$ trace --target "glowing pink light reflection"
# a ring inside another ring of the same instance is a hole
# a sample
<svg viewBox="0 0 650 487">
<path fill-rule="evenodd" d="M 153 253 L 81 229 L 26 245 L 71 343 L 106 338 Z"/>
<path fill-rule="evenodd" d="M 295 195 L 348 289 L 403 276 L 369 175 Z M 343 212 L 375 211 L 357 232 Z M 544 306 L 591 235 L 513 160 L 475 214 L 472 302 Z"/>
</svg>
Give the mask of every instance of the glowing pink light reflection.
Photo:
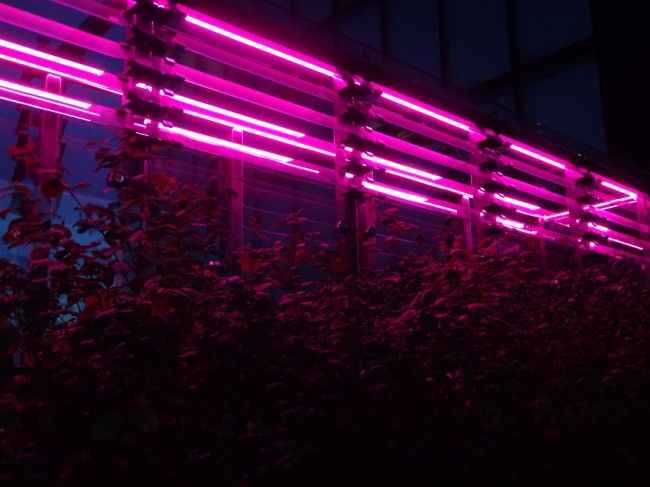
<svg viewBox="0 0 650 487">
<path fill-rule="evenodd" d="M 565 169 L 566 166 L 549 158 L 537 153 L 513 144 L 508 147 L 513 150 L 524 154 L 546 163 L 562 169 Z"/>
<path fill-rule="evenodd" d="M 611 203 L 624 202 L 631 203 L 630 199 L 636 200 L 636 196 L 629 196 L 622 198 L 613 200 L 593 205 L 594 208 L 602 209 L 602 207 L 607 206 L 613 204 Z M 585 209 L 589 207 L 588 204 L 585 208 Z"/>
<path fill-rule="evenodd" d="M 336 156 L 334 153 L 313 147 L 299 142 L 275 135 L 260 131 L 259 130 L 244 126 L 231 122 L 189 110 L 184 110 L 185 114 L 234 128 L 250 133 L 274 140 L 280 142 L 297 147 L 320 153 L 332 157 Z"/>
<path fill-rule="evenodd" d="M 52 74 L 76 81 L 83 84 L 87 85 L 121 96 L 122 92 L 114 90 L 106 86 L 73 75 L 49 68 L 16 58 L 2 54 L 0 54 L 0 59 L 2 59 L 34 69 L 40 70 Z"/>
<path fill-rule="evenodd" d="M 61 104 L 68 107 L 75 107 L 85 109 L 89 108 L 93 104 L 80 101 L 74 99 L 51 93 L 30 87 L 21 85 L 0 79 L 0 89 L 14 93 L 23 94 L 29 96 L 36 97 L 50 101 L 59 102 L 56 104 Z"/>
<path fill-rule="evenodd" d="M 441 179 L 441 177 L 430 173 L 399 164 L 394 162 L 377 157 L 373 156 L 363 153 L 362 158 L 369 160 L 377 164 L 385 166 L 422 177 L 432 180 L 437 180 Z"/>
<path fill-rule="evenodd" d="M 637 198 L 637 194 L 625 189 L 611 183 L 604 181 L 600 183 L 604 186 L 615 190 L 628 195 L 630 197 Z"/>
<path fill-rule="evenodd" d="M 206 22 L 202 21 L 191 16 L 187 16 L 185 20 L 200 27 L 246 45 L 275 56 L 331 77 L 339 77 L 336 73 L 314 64 L 278 50 L 239 35 Z"/>
<path fill-rule="evenodd" d="M 529 234 L 535 234 L 538 232 L 524 229 L 525 225 L 523 223 L 503 218 L 498 217 L 494 220 L 509 228 L 515 229 L 521 232 Z"/>
<path fill-rule="evenodd" d="M 27 106 L 59 114 L 67 117 L 71 117 L 85 121 L 91 122 L 91 120 L 86 118 L 81 117 L 67 113 L 61 112 L 50 108 L 46 108 L 42 106 L 36 105 L 13 99 L 1 96 L 0 95 L 0 100 L 3 100 L 16 103 Z M 97 114 L 92 114 L 95 115 Z"/>
<path fill-rule="evenodd" d="M 404 192 L 396 189 L 378 185 L 367 181 L 363 181 L 362 185 L 367 188 L 378 192 L 404 200 L 429 206 L 456 213 L 457 210 L 428 202 L 428 198 Z"/>
<path fill-rule="evenodd" d="M 175 100 L 188 105 L 200 108 L 238 120 L 262 127 L 299 138 L 304 136 L 305 134 L 266 122 L 231 111 L 191 99 L 178 94 L 166 95 L 161 89 L 160 94 L 162 96 L 170 96 Z"/>
<path fill-rule="evenodd" d="M 420 106 L 387 93 L 382 93 L 381 96 L 389 100 L 406 107 L 418 112 L 429 116 L 433 118 L 448 124 L 466 131 L 470 130 L 469 126 L 451 119 L 445 116 Z"/>
<path fill-rule="evenodd" d="M 425 180 L 409 175 L 388 169 L 387 168 L 386 173 L 421 183 L 430 186 L 447 191 L 456 193 L 461 195 L 466 198 L 472 198 L 473 196 L 469 194 L 463 192 L 443 185 Z"/>
<path fill-rule="evenodd" d="M 541 208 L 538 206 L 527 203 L 505 196 L 498 194 L 493 195 L 498 199 L 514 205 L 522 207 L 531 210 L 537 210 Z"/>
<path fill-rule="evenodd" d="M 169 132 L 177 134 L 212 145 L 228 148 L 237 151 L 273 161 L 306 171 L 318 174 L 320 171 L 288 163 L 294 159 L 265 151 L 245 146 L 191 131 L 176 127 L 167 127 L 160 122 L 159 129 Z"/>
<path fill-rule="evenodd" d="M 620 240 L 613 238 L 610 237 L 609 240 L 620 244 L 628 246 L 634 248 L 638 250 L 643 250 L 643 247 L 637 246 Z"/>
<path fill-rule="evenodd" d="M 595 229 L 603 232 L 607 232 L 611 230 L 610 229 L 604 226 L 596 224 L 592 222 L 589 222 L 588 226 Z"/>
<path fill-rule="evenodd" d="M 86 66 L 82 64 L 71 61 L 45 53 L 29 48 L 0 39 L 0 46 L 9 49 L 33 56 L 42 59 L 46 60 L 92 74 L 99 76 L 105 73 L 104 71 Z"/>
</svg>

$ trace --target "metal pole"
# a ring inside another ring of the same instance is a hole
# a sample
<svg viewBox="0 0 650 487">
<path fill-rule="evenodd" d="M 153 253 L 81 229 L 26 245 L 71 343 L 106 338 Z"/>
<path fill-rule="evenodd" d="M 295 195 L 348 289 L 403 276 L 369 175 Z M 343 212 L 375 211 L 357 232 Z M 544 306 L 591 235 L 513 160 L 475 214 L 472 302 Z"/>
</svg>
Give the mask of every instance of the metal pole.
<svg viewBox="0 0 650 487">
<path fill-rule="evenodd" d="M 234 250 L 243 245 L 243 217 L 244 207 L 243 200 L 244 196 L 243 173 L 243 158 L 242 153 L 233 150 L 232 155 L 229 161 L 229 186 L 231 190 L 230 195 L 230 203 L 229 207 L 230 215 L 230 227 L 229 250 L 228 254 L 232 259 L 232 254 Z M 239 129 L 232 129 L 231 142 L 244 145 L 243 132 Z M 241 266 L 235 266 L 234 273 L 241 273 Z"/>
<path fill-rule="evenodd" d="M 54 170 L 58 159 L 60 149 L 59 142 L 59 136 L 61 116 L 55 113 L 47 111 L 42 111 L 41 116 L 41 124 L 39 134 L 39 151 L 41 165 L 43 170 Z M 46 200 L 43 196 L 41 189 L 45 183 L 53 178 L 52 174 L 43 174 L 43 172 L 39 172 L 38 180 L 34 182 L 39 186 L 39 196 L 43 199 L 40 210 L 43 213 L 48 213 L 44 220 L 52 220 L 56 205 L 56 199 Z M 44 90 L 57 94 L 61 94 L 62 86 L 61 78 L 59 76 L 48 74 L 45 79 Z"/>
</svg>

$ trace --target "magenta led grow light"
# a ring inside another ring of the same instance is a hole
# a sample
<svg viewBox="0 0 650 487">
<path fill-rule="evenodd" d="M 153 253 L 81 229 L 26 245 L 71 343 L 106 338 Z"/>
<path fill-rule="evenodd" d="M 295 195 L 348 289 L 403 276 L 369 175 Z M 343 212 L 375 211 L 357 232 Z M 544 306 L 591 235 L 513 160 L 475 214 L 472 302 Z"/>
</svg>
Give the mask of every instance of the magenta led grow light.
<svg viewBox="0 0 650 487">
<path fill-rule="evenodd" d="M 443 190 L 455 193 L 467 198 L 472 198 L 473 195 L 436 183 L 426 180 L 415 177 L 410 175 L 401 173 L 387 168 L 386 172 L 393 175 L 414 181 Z"/>
<path fill-rule="evenodd" d="M 428 202 L 428 198 L 421 196 L 409 193 L 393 188 L 380 185 L 366 181 L 362 181 L 362 185 L 368 189 L 407 201 L 421 204 L 456 213 L 457 210 Z"/>
<path fill-rule="evenodd" d="M 158 128 L 164 131 L 181 135 L 202 142 L 212 145 L 228 148 L 237 151 L 290 166 L 302 170 L 318 174 L 320 171 L 289 163 L 294 159 L 288 157 L 282 156 L 258 149 L 253 148 L 194 132 L 177 127 L 168 127 L 160 123 Z"/>
<path fill-rule="evenodd" d="M 51 112 L 65 116 L 74 118 L 79 119 L 85 121 L 91 122 L 92 120 L 86 118 L 52 109 L 53 108 L 48 108 L 41 106 L 10 98 L 0 96 L 0 100 L 3 100 L 35 108 Z"/>
<path fill-rule="evenodd" d="M 422 177 L 433 181 L 441 179 L 441 177 L 427 172 L 416 169 L 384 159 L 363 153 L 362 154 L 362 158 L 369 160 L 377 164 L 395 169 Z"/>
<path fill-rule="evenodd" d="M 499 223 L 509 228 L 515 229 L 521 232 L 531 234 L 535 234 L 538 232 L 524 229 L 525 225 L 523 223 L 511 220 L 505 218 L 497 217 L 495 220 Z"/>
<path fill-rule="evenodd" d="M 76 81 L 83 84 L 95 87 L 102 90 L 121 96 L 122 92 L 110 88 L 101 84 L 57 70 L 16 58 L 2 54 L 0 54 L 0 59 L 2 59 L 17 64 L 49 73 L 55 75 Z"/>
<path fill-rule="evenodd" d="M 529 210 L 537 210 L 541 208 L 538 206 L 523 202 L 516 199 L 498 194 L 495 194 L 494 197 L 500 200 L 504 201 L 513 205 L 528 209 Z"/>
<path fill-rule="evenodd" d="M 396 103 L 433 118 L 458 128 L 466 131 L 470 131 L 470 126 L 452 119 L 446 116 L 396 96 L 388 93 L 382 93 L 380 96 Z"/>
<path fill-rule="evenodd" d="M 190 23 L 196 25 L 212 32 L 223 36 L 240 43 L 267 53 L 293 63 L 333 78 L 338 77 L 336 73 L 328 69 L 318 66 L 315 64 L 266 45 L 230 31 L 188 15 L 185 20 Z"/>
<path fill-rule="evenodd" d="M 266 122 L 231 111 L 211 105 L 176 94 L 167 95 L 163 90 L 160 90 L 160 96 L 168 96 L 181 103 L 199 108 L 228 117 L 278 132 L 293 136 L 299 138 L 303 137 L 305 134 Z M 145 87 L 149 90 L 149 87 L 139 82 L 138 87 Z"/>
<path fill-rule="evenodd" d="M 43 101 L 54 102 L 56 104 L 70 108 L 76 108 L 87 109 L 93 105 L 90 103 L 81 101 L 48 92 L 34 88 L 18 84 L 4 80 L 0 80 L 0 89 L 6 91 L 16 94 L 19 94 L 39 99 Z"/>
<path fill-rule="evenodd" d="M 643 250 L 643 247 L 637 246 L 620 240 L 613 238 L 609 237 L 609 240 L 620 244 L 625 245 L 638 250 Z"/>
<path fill-rule="evenodd" d="M 286 144 L 323 154 L 331 157 L 335 157 L 335 153 L 324 150 L 282 137 L 264 132 L 232 122 L 217 118 L 190 110 L 182 110 L 185 114 L 237 129 Z"/>
<path fill-rule="evenodd" d="M 515 151 L 522 153 L 531 157 L 538 160 L 562 169 L 566 168 L 565 164 L 561 163 L 541 154 L 538 153 L 523 147 L 519 145 L 512 144 L 508 147 Z"/>
<path fill-rule="evenodd" d="M 4 40 L 0 39 L 0 46 L 8 49 L 49 61 L 92 74 L 100 77 L 105 72 L 102 70 L 86 66 L 82 64 L 71 61 L 23 46 Z"/>
<path fill-rule="evenodd" d="M 628 196 L 636 199 L 637 198 L 637 194 L 621 187 L 605 181 L 600 182 L 604 186 L 617 191 L 628 195 Z"/>
<path fill-rule="evenodd" d="M 589 222 L 588 225 L 590 227 L 603 232 L 607 232 L 611 230 L 610 229 L 604 226 L 596 224 L 592 222 Z"/>
</svg>

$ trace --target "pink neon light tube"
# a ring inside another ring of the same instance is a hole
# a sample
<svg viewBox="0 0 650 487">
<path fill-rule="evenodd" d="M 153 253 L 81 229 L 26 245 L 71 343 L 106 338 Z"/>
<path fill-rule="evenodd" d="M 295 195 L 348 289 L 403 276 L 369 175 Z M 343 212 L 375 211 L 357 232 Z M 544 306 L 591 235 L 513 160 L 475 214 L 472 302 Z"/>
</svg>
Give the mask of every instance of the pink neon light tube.
<svg viewBox="0 0 650 487">
<path fill-rule="evenodd" d="M 202 142 L 212 145 L 228 148 L 240 152 L 256 156 L 262 158 L 270 160 L 306 171 L 316 173 L 320 171 L 288 163 L 294 159 L 288 157 L 282 156 L 265 151 L 249 147 L 220 139 L 212 137 L 176 127 L 167 127 L 160 123 L 159 129 L 169 132 L 178 134 Z"/>
<path fill-rule="evenodd" d="M 66 73 L 36 64 L 16 58 L 2 54 L 0 54 L 0 59 L 4 59 L 4 60 L 39 70 L 62 77 L 76 81 L 80 83 L 95 87 L 102 90 L 121 96 L 122 92 L 110 88 L 101 84 L 97 83 Z"/>
<path fill-rule="evenodd" d="M 396 198 L 429 206 L 456 213 L 457 210 L 438 205 L 428 202 L 428 198 L 416 195 L 385 186 L 381 186 L 367 181 L 362 181 L 362 185 L 367 188 Z"/>
<path fill-rule="evenodd" d="M 264 132 L 248 127 L 224 120 L 189 110 L 184 110 L 185 114 L 234 128 L 270 139 L 290 145 L 320 153 L 331 157 L 335 157 L 335 153 L 330 152 L 282 137 Z"/>
<path fill-rule="evenodd" d="M 70 108 L 74 107 L 78 108 L 87 109 L 93 105 L 90 103 L 79 101 L 74 99 L 51 93 L 34 88 L 17 84 L 4 80 L 0 80 L 0 89 L 14 93 L 35 97 L 48 101 L 59 102 L 56 104 L 61 104 Z"/>
<path fill-rule="evenodd" d="M 511 144 L 509 148 L 515 151 L 522 153 L 538 160 L 562 169 L 564 169 L 567 167 L 565 165 L 559 162 L 553 160 L 536 152 L 527 149 L 515 144 Z"/>
<path fill-rule="evenodd" d="M 626 194 L 630 197 L 637 198 L 637 194 L 625 189 L 611 183 L 604 181 L 600 183 L 604 186 L 622 193 Z"/>
<path fill-rule="evenodd" d="M 473 195 L 445 186 L 425 180 L 409 175 L 405 174 L 389 169 L 385 172 L 393 175 L 414 181 L 430 186 L 438 188 L 446 191 L 453 192 L 467 198 L 473 198 Z"/>
<path fill-rule="evenodd" d="M 226 37 L 230 39 L 248 46 L 259 50 L 320 73 L 330 77 L 339 77 L 336 73 L 314 64 L 260 43 L 229 31 L 214 25 L 208 23 L 191 16 L 187 16 L 185 20 L 193 24 L 215 33 Z"/>
<path fill-rule="evenodd" d="M 606 227 L 601 225 L 595 224 L 593 222 L 589 222 L 588 225 L 590 227 L 603 232 L 607 232 L 611 230 L 610 229 Z"/>
<path fill-rule="evenodd" d="M 497 216 L 496 221 L 509 228 L 515 229 L 524 233 L 532 234 L 536 234 L 537 231 L 524 230 L 525 225 L 523 223 L 498 217 Z"/>
<path fill-rule="evenodd" d="M 71 61 L 45 53 L 0 39 L 0 46 L 12 50 L 33 56 L 42 59 L 46 60 L 95 75 L 100 77 L 104 72 L 102 70 L 86 66 L 82 64 Z"/>
<path fill-rule="evenodd" d="M 262 127 L 299 138 L 304 136 L 305 134 L 266 122 L 234 112 L 191 99 L 177 94 L 170 96 L 176 101 L 192 106 L 203 109 L 238 120 Z M 159 94 L 162 96 L 167 96 L 162 89 Z M 141 87 L 144 86 L 148 89 L 149 88 L 144 85 L 139 84 L 135 86 Z"/>
<path fill-rule="evenodd" d="M 413 110 L 426 115 L 443 122 L 466 131 L 471 130 L 468 125 L 455 121 L 450 118 L 423 107 L 415 104 L 393 95 L 386 93 L 381 93 L 382 97 Z"/>
<path fill-rule="evenodd" d="M 541 208 L 538 206 L 523 202 L 516 199 L 505 196 L 502 196 L 498 194 L 495 194 L 494 197 L 505 202 L 531 210 L 537 210 Z"/>
<path fill-rule="evenodd" d="M 643 250 L 643 247 L 637 246 L 620 240 L 613 238 L 609 237 L 609 240 L 620 244 L 628 246 L 634 248 L 638 250 Z"/>
<path fill-rule="evenodd" d="M 21 101 L 6 97 L 0 96 L 0 100 L 3 100 L 39 109 L 63 115 L 67 117 L 71 117 L 85 121 L 91 122 L 92 120 L 67 113 L 66 113 L 49 108 Z M 85 109 L 80 111 L 85 112 Z M 97 115 L 96 113 L 92 115 Z"/>
<path fill-rule="evenodd" d="M 381 165 L 385 166 L 422 177 L 431 180 L 438 180 L 442 177 L 433 174 L 406 166 L 374 156 L 371 156 L 365 153 L 362 153 L 362 158 L 366 159 Z"/>
<path fill-rule="evenodd" d="M 609 201 L 600 203 L 593 205 L 593 207 L 599 209 L 603 209 L 602 207 L 610 205 L 613 203 L 624 202 L 629 203 L 633 202 L 636 198 L 636 196 L 630 196 L 626 197 Z M 588 205 L 583 209 L 586 209 L 590 206 Z M 633 201 L 629 200 L 633 199 Z"/>
</svg>

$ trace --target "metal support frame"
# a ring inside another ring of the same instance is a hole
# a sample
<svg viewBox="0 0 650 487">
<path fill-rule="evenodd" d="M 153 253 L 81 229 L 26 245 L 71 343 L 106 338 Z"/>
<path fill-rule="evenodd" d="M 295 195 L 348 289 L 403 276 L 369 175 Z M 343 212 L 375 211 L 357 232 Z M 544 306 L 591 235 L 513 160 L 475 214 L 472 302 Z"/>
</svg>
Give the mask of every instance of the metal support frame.
<svg viewBox="0 0 650 487">
<path fill-rule="evenodd" d="M 38 142 L 40 161 L 43 169 L 47 171 L 55 170 L 55 166 L 59 158 L 60 148 L 59 140 L 60 134 L 61 116 L 56 113 L 44 111 L 41 115 L 41 122 Z M 51 220 L 54 216 L 56 205 L 56 198 L 50 200 L 45 198 L 42 193 L 41 187 L 54 177 L 51 172 L 40 171 L 38 181 L 34 181 L 39 188 L 39 197 L 43 198 L 40 209 L 41 213 L 49 215 L 43 217 L 47 220 Z M 62 81 L 59 76 L 48 74 L 45 79 L 44 85 L 45 91 L 57 94 L 61 94 L 62 88 Z"/>
<path fill-rule="evenodd" d="M 376 93 L 369 100 L 373 112 L 386 122 L 469 152 L 469 163 L 376 131 L 374 136 L 386 150 L 385 158 L 399 165 L 404 185 L 366 190 L 359 184 L 373 179 L 363 176 L 346 177 L 340 169 L 348 163 L 339 143 L 356 129 L 337 120 L 348 109 L 337 93 L 346 83 L 334 74 L 331 82 L 315 83 L 312 76 L 301 79 L 271 65 L 261 65 L 247 54 L 253 45 L 262 46 L 267 55 L 281 54 L 286 59 L 297 59 L 336 72 L 334 67 L 324 65 L 245 31 L 179 6 L 183 12 L 202 18 L 247 41 L 240 49 L 225 51 L 210 44 L 213 32 L 197 33 L 197 27 L 178 22 L 174 26 L 176 38 L 194 52 L 333 103 L 333 114 L 329 115 L 182 65 L 171 63 L 159 57 L 143 54 L 115 43 L 8 6 L 0 4 L 0 20 L 128 62 L 135 61 L 166 76 L 180 77 L 189 83 L 335 131 L 333 142 L 304 135 L 299 142 L 318 150 L 336 154 L 328 163 L 314 162 L 309 155 L 284 158 L 281 151 L 271 157 L 253 152 L 264 147 L 245 148 L 243 132 L 250 126 L 236 126 L 227 146 L 202 134 L 175 131 L 157 121 L 149 124 L 128 111 L 115 111 L 93 103 L 91 115 L 85 115 L 91 122 L 134 130 L 162 140 L 182 143 L 185 147 L 226 157 L 230 179 L 229 186 L 238 197 L 231 197 L 231 254 L 243 234 L 243 164 L 255 164 L 331 184 L 335 187 L 337 219 L 347 221 L 353 238 L 341 243 L 338 253 L 355 270 L 377 268 L 374 254 L 360 250 L 354 237 L 357 230 L 365 232 L 374 222 L 374 212 L 349 196 L 351 188 L 361 189 L 369 196 L 379 194 L 420 208 L 463 219 L 457 230 L 463 234 L 466 248 L 472 248 L 472 219 L 477 243 L 489 226 L 504 224 L 481 217 L 481 208 L 497 203 L 513 211 L 521 209 L 527 197 L 542 202 L 537 224 L 525 228 L 506 224 L 506 231 L 539 237 L 542 265 L 546 276 L 549 261 L 543 241 L 562 241 L 581 250 L 578 238 L 587 231 L 574 219 L 586 210 L 575 198 L 583 194 L 573 187 L 575 180 L 584 175 L 584 171 L 560 158 L 530 148 L 517 152 L 503 147 L 496 150 L 496 157 L 518 170 L 566 188 L 566 196 L 548 191 L 514 177 L 485 172 L 478 165 L 487 159 L 476 145 L 486 137 L 486 131 L 474 124 L 400 94 L 386 100 L 384 95 L 393 91 L 372 82 L 367 85 Z M 612 212 L 605 205 L 593 206 L 588 210 L 641 234 L 641 239 L 610 229 L 606 234 L 618 241 L 618 245 L 602 245 L 593 249 L 604 254 L 626 256 L 650 263 L 649 227 L 647 217 L 647 196 L 605 178 L 592 174 L 599 183 L 591 193 L 606 203 L 620 201 L 624 195 L 635 195 L 636 219 Z M 68 106 L 62 107 L 38 98 L 35 106 L 46 108 L 41 120 L 43 161 L 57 161 L 60 115 L 50 110 L 77 117 L 80 112 Z M 128 20 L 122 11 L 87 0 L 57 0 L 62 4 L 84 11 L 106 21 L 128 25 Z M 560 204 L 568 211 L 571 234 L 568 238 L 545 228 L 544 222 L 553 215 L 543 207 Z M 105 73 L 98 80 L 103 87 L 114 93 L 132 92 L 141 80 Z M 478 192 L 479 187 L 492 181 L 515 186 L 522 198 L 505 203 L 494 194 Z M 470 175 L 471 186 L 449 179 L 422 181 L 422 170 L 430 171 L 428 177 L 440 172 L 444 166 Z M 157 89 L 141 95 L 148 101 L 167 108 L 186 109 L 173 95 L 158 93 Z M 452 203 L 429 196 L 427 184 L 456 194 Z M 62 67 L 54 61 L 39 60 L 44 70 L 51 69 L 78 74 L 73 68 Z M 419 159 L 416 168 L 400 162 L 400 153 Z M 34 96 L 25 93 L 12 96 L 19 101 L 34 103 Z M 621 250 L 621 243 L 636 251 L 643 250 L 644 257 Z M 527 147 L 506 137 L 501 138 L 512 146 Z M 43 138 L 53 126 L 53 139 Z M 186 93 L 183 85 L 178 93 Z"/>
</svg>

